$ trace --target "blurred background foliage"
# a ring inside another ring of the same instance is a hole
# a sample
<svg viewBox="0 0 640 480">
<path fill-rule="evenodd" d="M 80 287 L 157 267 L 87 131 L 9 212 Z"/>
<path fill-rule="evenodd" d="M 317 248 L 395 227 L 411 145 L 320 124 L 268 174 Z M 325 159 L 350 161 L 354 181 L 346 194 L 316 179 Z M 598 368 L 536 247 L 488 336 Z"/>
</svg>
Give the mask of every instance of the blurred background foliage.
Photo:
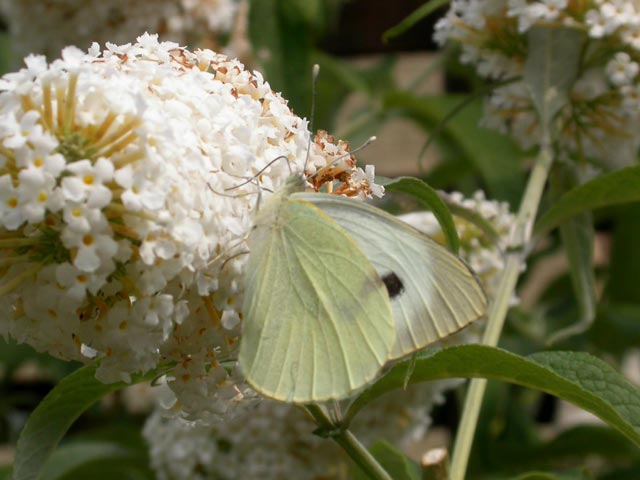
<svg viewBox="0 0 640 480">
<path fill-rule="evenodd" d="M 311 67 L 315 62 L 321 65 L 314 125 L 356 145 L 375 134 L 380 139 L 357 157 L 363 163 L 373 163 L 382 175 L 414 174 L 438 189 L 471 195 L 477 190 L 484 190 L 488 198 L 509 202 L 512 212 L 517 209 L 530 159 L 507 138 L 478 126 L 482 111 L 482 95 L 489 87 L 469 69 L 457 63 L 454 48 L 437 51 L 430 37 L 441 9 L 419 21 L 403 34 L 383 42 L 383 32 L 396 25 L 424 3 L 420 0 L 256 0 L 249 2 L 248 29 L 250 52 L 244 60 L 259 71 L 301 116 L 310 117 L 312 96 Z M 597 319 L 587 332 L 551 346 L 546 343 L 550 334 L 577 321 L 580 314 L 561 241 L 557 231 L 539 241 L 520 282 L 520 303 L 511 310 L 501 346 L 522 355 L 547 349 L 586 350 L 624 370 L 631 381 L 640 382 L 640 256 L 637 251 L 640 234 L 640 203 L 597 210 L 594 215 L 594 267 L 598 294 Z M 618 480 L 640 478 L 640 453 L 619 434 L 547 395 L 503 384 L 491 383 L 476 438 L 469 478 L 592 478 Z M 146 414 L 130 410 L 120 395 L 114 395 L 92 409 L 75 424 L 64 446 L 56 454 L 47 479 L 100 478 L 153 479 L 140 429 Z M 77 366 L 37 354 L 29 348 L 0 340 L 0 477 L 8 471 L 16 439 L 28 415 L 52 386 Z M 450 392 L 445 403 L 433 413 L 434 424 L 427 440 L 417 445 L 412 457 L 417 458 L 426 448 L 449 440 L 459 419 L 462 390 Z M 0 33 L 0 68 L 4 73 L 19 62 L 12 57 L 7 17 Z M 385 204 L 389 208 L 412 208 L 411 202 L 394 197 Z M 538 476 L 517 476 L 527 469 L 545 470 Z M 56 472 L 55 461 L 68 466 Z M 73 458 L 76 466 L 69 468 L 69 458 Z"/>
</svg>

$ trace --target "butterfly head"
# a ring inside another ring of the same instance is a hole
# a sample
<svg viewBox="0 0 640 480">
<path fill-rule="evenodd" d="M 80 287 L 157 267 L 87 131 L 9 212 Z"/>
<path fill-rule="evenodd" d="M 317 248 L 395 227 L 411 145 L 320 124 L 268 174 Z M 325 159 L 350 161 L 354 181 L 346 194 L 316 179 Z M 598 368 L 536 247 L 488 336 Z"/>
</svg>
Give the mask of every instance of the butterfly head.
<svg viewBox="0 0 640 480">
<path fill-rule="evenodd" d="M 292 175 L 288 177 L 283 188 L 286 193 L 289 194 L 305 191 L 307 183 L 307 179 L 303 173 L 292 174 Z"/>
</svg>

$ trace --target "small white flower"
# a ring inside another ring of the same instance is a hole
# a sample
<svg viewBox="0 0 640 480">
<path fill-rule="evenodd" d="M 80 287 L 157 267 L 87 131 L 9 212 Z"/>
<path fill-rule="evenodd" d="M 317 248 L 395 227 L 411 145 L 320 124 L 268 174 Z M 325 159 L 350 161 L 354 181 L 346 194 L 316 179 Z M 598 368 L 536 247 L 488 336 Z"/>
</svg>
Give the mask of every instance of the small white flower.
<svg viewBox="0 0 640 480">
<path fill-rule="evenodd" d="M 637 62 L 631 60 L 631 57 L 625 52 L 617 52 L 613 59 L 608 62 L 605 70 L 611 82 L 612 83 L 617 86 L 628 85 L 634 80 L 640 70 L 640 67 Z"/>
<path fill-rule="evenodd" d="M 63 156 L 58 153 L 51 153 L 57 146 L 57 142 L 46 145 L 41 145 L 43 148 L 41 154 L 33 143 L 30 144 L 30 148 L 16 151 L 16 164 L 23 168 L 32 168 L 39 169 L 55 178 L 59 176 L 66 166 L 66 162 Z"/>
<path fill-rule="evenodd" d="M 64 263 L 56 266 L 56 278 L 59 284 L 66 289 L 66 294 L 75 301 L 82 301 L 86 296 L 87 291 L 95 295 L 104 284 L 106 280 L 106 275 L 98 275 L 79 270 L 78 268 L 68 263 Z"/>
<path fill-rule="evenodd" d="M 434 40 L 438 45 L 443 46 L 446 42 L 450 40 L 453 35 L 454 27 L 453 25 L 455 20 L 458 18 L 456 14 L 451 9 L 445 16 L 439 19 L 436 23 L 434 27 Z"/>
<path fill-rule="evenodd" d="M 0 220 L 3 226 L 9 230 L 15 230 L 23 224 L 26 219 L 21 205 L 19 199 L 20 195 L 18 189 L 14 187 L 13 182 L 10 175 L 7 174 L 0 177 Z"/>
<path fill-rule="evenodd" d="M 626 0 L 609 0 L 601 4 L 600 11 L 602 16 L 607 24 L 607 30 L 611 32 L 621 26 L 635 22 L 636 13 L 632 3 Z"/>
<path fill-rule="evenodd" d="M 152 210 L 156 210 L 162 207 L 164 202 L 166 193 L 160 188 L 149 178 L 147 173 L 137 169 L 135 170 L 130 164 L 115 172 L 114 179 L 121 186 L 126 189 L 121 197 L 124 206 L 131 211 L 138 211 L 146 208 Z"/>
<path fill-rule="evenodd" d="M 2 145 L 9 149 L 16 150 L 24 147 L 34 129 L 37 125 L 37 122 L 40 121 L 40 113 L 36 111 L 32 110 L 21 117 L 19 123 L 13 122 L 8 122 L 4 124 L 0 133 L 3 137 Z"/>
<path fill-rule="evenodd" d="M 601 38 L 605 35 L 611 32 L 612 28 L 612 24 L 604 17 L 602 15 L 599 10 L 593 9 L 587 12 L 585 16 L 585 22 L 589 29 L 589 36 L 593 38 Z"/>
<path fill-rule="evenodd" d="M 563 11 L 563 10 L 567 8 L 568 0 L 542 0 L 544 1 L 535 4 L 530 7 L 534 10 L 533 15 L 542 20 L 547 21 L 551 21 L 557 19 Z"/>
<path fill-rule="evenodd" d="M 357 192 L 357 196 L 362 199 L 376 197 L 381 198 L 384 194 L 384 187 L 375 183 L 375 167 L 372 165 L 366 165 L 364 171 L 362 168 L 358 167 L 352 175 L 349 181 L 350 188 Z"/>
<path fill-rule="evenodd" d="M 640 85 L 625 85 L 620 88 L 620 92 L 622 96 L 623 100 L 623 108 L 631 115 L 637 115 L 640 110 Z"/>
<path fill-rule="evenodd" d="M 622 38 L 624 42 L 632 48 L 636 50 L 640 50 L 640 25 L 634 25 L 626 27 L 622 30 Z"/>
<path fill-rule="evenodd" d="M 89 208 L 85 203 L 66 202 L 63 211 L 63 219 L 68 229 L 77 233 L 87 233 L 92 229 L 91 225 L 95 225 L 99 223 L 104 223 L 103 215 L 99 209 L 95 208 Z"/>
<path fill-rule="evenodd" d="M 222 315 L 221 322 L 222 326 L 230 331 L 240 324 L 240 318 L 238 314 L 235 310 L 225 310 Z"/>
<path fill-rule="evenodd" d="M 104 158 L 99 158 L 94 164 L 88 160 L 81 160 L 67 165 L 67 170 L 75 175 L 67 176 L 62 179 L 61 185 L 63 194 L 67 200 L 77 203 L 86 203 L 89 208 L 101 208 L 106 206 L 112 200 L 112 191 L 103 184 L 113 179 L 114 167 L 112 162 Z"/>
<path fill-rule="evenodd" d="M 508 5 L 507 16 L 517 18 L 518 22 L 518 31 L 522 33 L 526 32 L 535 22 L 537 18 L 530 13 L 530 6 L 527 0 L 509 0 Z"/>
<path fill-rule="evenodd" d="M 470 0 L 464 8 L 459 11 L 461 20 L 465 23 L 476 29 L 481 29 L 485 28 L 486 6 L 484 0 Z"/>
<path fill-rule="evenodd" d="M 36 168 L 25 168 L 18 174 L 19 182 L 18 193 L 20 206 L 24 219 L 30 223 L 37 223 L 43 221 L 46 211 L 57 212 L 62 208 L 64 201 L 60 190 L 56 185 L 56 179 L 51 175 Z"/>
<path fill-rule="evenodd" d="M 71 228 L 64 228 L 61 233 L 60 238 L 65 247 L 75 252 L 75 256 L 72 263 L 79 269 L 84 272 L 94 272 L 102 267 L 113 270 L 112 259 L 119 249 L 117 243 L 113 238 L 113 234 L 105 217 L 101 214 L 99 215 L 92 213 L 90 215 L 92 222 L 90 222 L 90 230 L 85 231 L 77 226 L 84 224 L 80 220 L 75 229 Z"/>
</svg>

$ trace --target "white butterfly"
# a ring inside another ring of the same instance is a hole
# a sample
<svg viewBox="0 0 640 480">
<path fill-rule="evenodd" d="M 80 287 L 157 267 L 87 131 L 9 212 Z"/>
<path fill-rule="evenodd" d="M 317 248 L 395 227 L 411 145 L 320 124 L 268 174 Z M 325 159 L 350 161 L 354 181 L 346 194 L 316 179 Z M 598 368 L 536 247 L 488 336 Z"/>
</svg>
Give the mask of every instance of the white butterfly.
<svg viewBox="0 0 640 480">
<path fill-rule="evenodd" d="M 249 238 L 250 253 L 243 309 L 243 333 L 240 347 L 239 362 L 248 382 L 263 395 L 286 402 L 307 403 L 347 397 L 373 380 L 388 361 L 414 352 L 461 329 L 485 313 L 487 301 L 482 289 L 471 271 L 460 259 L 425 235 L 380 209 L 341 196 L 318 193 L 304 193 L 305 178 L 293 175 L 280 190 L 276 191 L 256 215 L 254 226 Z"/>
</svg>

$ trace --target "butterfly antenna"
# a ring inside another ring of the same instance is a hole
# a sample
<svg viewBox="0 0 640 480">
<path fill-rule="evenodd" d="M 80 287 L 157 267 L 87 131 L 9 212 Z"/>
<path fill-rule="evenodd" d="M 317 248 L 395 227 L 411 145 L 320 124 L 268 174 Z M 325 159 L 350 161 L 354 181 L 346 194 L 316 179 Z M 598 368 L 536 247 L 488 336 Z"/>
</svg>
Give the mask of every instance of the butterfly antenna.
<svg viewBox="0 0 640 480">
<path fill-rule="evenodd" d="M 355 149 L 354 150 L 343 155 L 337 159 L 335 160 L 338 160 L 346 156 L 357 153 L 357 152 L 362 150 L 368 147 L 369 145 L 377 140 L 377 138 L 375 135 L 368 138 L 368 139 Z"/>
<path fill-rule="evenodd" d="M 272 160 L 264 167 L 260 170 L 254 175 L 250 177 L 246 178 L 247 177 L 241 177 L 247 179 L 243 182 L 233 186 L 225 189 L 225 191 L 233 190 L 252 182 L 256 181 L 257 178 L 276 162 L 283 159 L 287 160 L 287 164 L 289 164 L 287 157 L 285 155 L 281 155 Z"/>
<path fill-rule="evenodd" d="M 314 137 L 314 126 L 315 114 L 317 91 L 317 83 L 319 75 L 320 69 L 319 64 L 314 64 L 312 72 L 312 95 L 311 110 L 309 126 L 309 137 L 305 161 L 304 165 L 303 172 L 305 171 L 309 160 L 310 155 L 310 151 L 313 135 Z"/>
</svg>

